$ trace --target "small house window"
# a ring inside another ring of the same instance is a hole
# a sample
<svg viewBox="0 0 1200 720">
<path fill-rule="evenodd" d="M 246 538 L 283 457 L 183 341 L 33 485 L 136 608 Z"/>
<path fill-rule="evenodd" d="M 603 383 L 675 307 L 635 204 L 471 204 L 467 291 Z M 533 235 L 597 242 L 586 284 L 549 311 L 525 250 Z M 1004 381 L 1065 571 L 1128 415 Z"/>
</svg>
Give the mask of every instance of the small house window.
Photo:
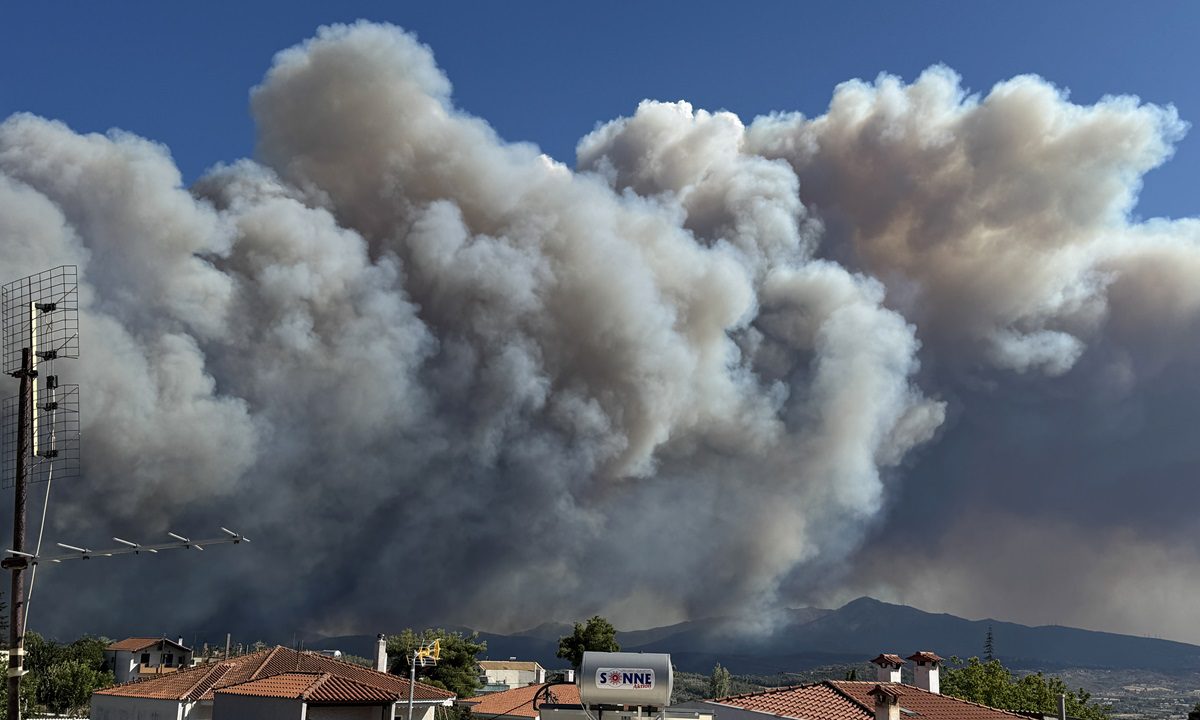
<svg viewBox="0 0 1200 720">
<path fill-rule="evenodd" d="M 163 655 L 163 665 L 166 667 L 172 667 L 173 663 L 173 654 L 168 653 Z"/>
<path fill-rule="evenodd" d="M 140 664 L 145 665 L 150 665 L 150 653 L 141 653 L 141 660 Z"/>
</svg>

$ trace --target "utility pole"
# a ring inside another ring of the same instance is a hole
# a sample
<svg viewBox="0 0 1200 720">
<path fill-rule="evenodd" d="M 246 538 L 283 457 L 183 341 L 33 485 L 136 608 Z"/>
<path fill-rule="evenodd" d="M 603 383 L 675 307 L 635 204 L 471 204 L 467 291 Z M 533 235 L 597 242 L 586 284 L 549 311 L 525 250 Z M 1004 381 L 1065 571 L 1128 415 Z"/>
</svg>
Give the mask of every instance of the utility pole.
<svg viewBox="0 0 1200 720">
<path fill-rule="evenodd" d="M 20 381 L 18 408 L 17 443 L 15 481 L 13 550 L 24 553 L 26 529 L 26 492 L 31 438 L 33 389 L 36 376 L 32 347 L 26 347 L 21 350 L 21 368 L 14 374 Z M 26 559 L 15 555 L 11 560 L 11 575 L 7 717 L 13 720 L 21 720 L 20 687 L 23 673 L 25 594 L 23 573 L 28 564 Z"/>
</svg>

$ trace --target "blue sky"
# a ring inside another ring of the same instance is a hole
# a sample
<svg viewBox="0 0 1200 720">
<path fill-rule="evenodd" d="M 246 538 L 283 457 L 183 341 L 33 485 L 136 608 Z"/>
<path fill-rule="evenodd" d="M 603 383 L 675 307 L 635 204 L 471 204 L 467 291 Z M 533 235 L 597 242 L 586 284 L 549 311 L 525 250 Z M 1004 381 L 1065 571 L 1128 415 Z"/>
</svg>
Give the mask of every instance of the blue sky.
<svg viewBox="0 0 1200 720">
<path fill-rule="evenodd" d="M 561 2 L 291 2 L 6 3 L 0 16 L 0 118 L 18 110 L 60 119 L 82 132 L 122 128 L 168 145 L 189 183 L 212 164 L 252 154 L 253 128 L 247 109 L 248 89 L 261 78 L 275 52 L 311 35 L 318 25 L 363 18 L 400 24 L 429 44 L 454 84 L 457 105 L 488 120 L 507 139 L 535 142 L 556 158 L 573 163 L 575 141 L 600 121 L 631 113 L 640 99 L 687 100 L 701 108 L 734 110 L 745 119 L 777 109 L 821 113 L 836 83 L 855 77 L 872 79 L 883 70 L 910 79 L 930 64 L 945 63 L 960 73 L 971 91 L 986 91 L 994 82 L 1022 73 L 1036 73 L 1069 90 L 1074 101 L 1088 103 L 1108 94 L 1135 94 L 1149 102 L 1174 104 L 1189 123 L 1200 122 L 1200 42 L 1200 3 L 1024 2 L 915 3 L 671 2 L 592 4 Z M 1175 159 L 1148 175 L 1137 213 L 1142 216 L 1200 216 L 1200 140 L 1193 131 L 1179 146 Z"/>
</svg>

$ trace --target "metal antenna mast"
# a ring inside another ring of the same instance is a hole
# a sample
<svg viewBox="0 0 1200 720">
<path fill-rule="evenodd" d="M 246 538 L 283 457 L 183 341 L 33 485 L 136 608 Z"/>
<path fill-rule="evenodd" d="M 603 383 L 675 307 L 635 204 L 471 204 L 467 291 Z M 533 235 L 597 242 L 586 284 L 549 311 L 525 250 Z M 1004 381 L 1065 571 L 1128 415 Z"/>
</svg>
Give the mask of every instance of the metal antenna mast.
<svg viewBox="0 0 1200 720">
<path fill-rule="evenodd" d="M 195 540 L 170 532 L 171 542 L 143 545 L 113 536 L 119 547 L 97 550 L 56 542 L 56 546 L 71 552 L 49 556 L 41 555 L 42 534 L 45 528 L 51 481 L 76 478 L 80 472 L 79 385 L 61 385 L 54 369 L 54 360 L 79 357 L 78 275 L 77 266 L 61 266 L 0 286 L 0 312 L 3 322 L 3 348 L 0 358 L 4 373 L 20 379 L 19 395 L 3 402 L 2 471 L 5 484 L 14 487 L 14 526 L 12 546 L 0 566 L 11 571 L 7 719 L 21 720 L 20 687 L 24 673 L 24 639 L 28 607 L 39 562 L 59 563 L 65 560 L 124 555 L 156 554 L 164 549 L 204 549 L 207 545 L 249 542 L 248 538 L 223 526 L 219 537 Z M 36 547 L 32 553 L 26 550 L 27 485 L 45 481 L 46 493 Z M 26 569 L 32 572 L 27 595 L 24 579 Z"/>
<path fill-rule="evenodd" d="M 12 467 L 11 481 L 14 488 L 14 523 L 13 550 L 19 553 L 7 558 L 0 565 L 11 570 L 7 718 L 20 719 L 20 684 L 24 671 L 24 639 L 26 604 L 24 573 L 30 564 L 24 554 L 26 535 L 26 492 L 29 482 L 51 479 L 55 460 L 62 456 L 61 471 L 65 474 L 78 474 L 78 386 L 60 387 L 52 365 L 57 358 L 79 357 L 77 267 L 62 266 L 17 280 L 0 288 L 0 313 L 3 317 L 3 371 L 21 381 L 15 407 L 14 438 L 5 432 L 5 460 L 5 469 Z M 39 368 L 45 365 L 48 370 L 39 389 Z M 6 403 L 6 411 L 15 403 Z"/>
</svg>

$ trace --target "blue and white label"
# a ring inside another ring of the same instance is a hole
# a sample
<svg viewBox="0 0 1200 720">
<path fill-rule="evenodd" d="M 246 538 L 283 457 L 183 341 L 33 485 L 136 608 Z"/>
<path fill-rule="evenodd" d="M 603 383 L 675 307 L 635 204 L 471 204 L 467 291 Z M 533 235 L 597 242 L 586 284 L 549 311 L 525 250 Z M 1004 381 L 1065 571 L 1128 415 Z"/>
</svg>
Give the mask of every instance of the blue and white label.
<svg viewBox="0 0 1200 720">
<path fill-rule="evenodd" d="M 653 669 L 641 668 L 599 668 L 596 672 L 596 686 L 600 689 L 624 690 L 639 689 L 637 690 L 653 689 L 655 685 L 655 674 Z"/>
</svg>

